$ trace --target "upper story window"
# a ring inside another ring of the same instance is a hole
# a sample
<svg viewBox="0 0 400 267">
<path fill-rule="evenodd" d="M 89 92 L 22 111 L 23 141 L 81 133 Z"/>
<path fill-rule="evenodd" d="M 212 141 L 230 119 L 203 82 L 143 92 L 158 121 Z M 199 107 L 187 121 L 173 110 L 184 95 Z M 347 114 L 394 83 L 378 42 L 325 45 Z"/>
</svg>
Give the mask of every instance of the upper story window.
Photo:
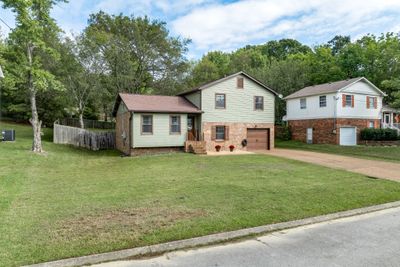
<svg viewBox="0 0 400 267">
<path fill-rule="evenodd" d="M 257 110 L 264 110 L 264 100 L 263 96 L 255 96 L 254 99 L 254 109 Z"/>
<path fill-rule="evenodd" d="M 300 109 L 306 109 L 306 105 L 307 107 L 306 102 L 306 98 L 301 98 L 300 101 Z"/>
<path fill-rule="evenodd" d="M 178 115 L 173 115 L 171 116 L 170 117 L 170 134 L 180 134 L 181 132 L 181 117 Z"/>
<path fill-rule="evenodd" d="M 319 106 L 322 107 L 326 107 L 327 105 L 327 97 L 325 96 L 319 96 Z"/>
<path fill-rule="evenodd" d="M 237 77 L 237 88 L 242 89 L 244 88 L 244 78 L 242 77 Z"/>
<path fill-rule="evenodd" d="M 377 109 L 377 97 L 371 97 L 367 96 L 367 109 Z"/>
<path fill-rule="evenodd" d="M 151 115 L 142 115 L 141 118 L 141 133 L 144 134 L 153 134 L 153 116 Z"/>
<path fill-rule="evenodd" d="M 225 109 L 226 107 L 226 95 L 224 94 L 215 94 L 215 108 L 218 109 Z"/>
<path fill-rule="evenodd" d="M 345 95 L 345 93 L 342 97 L 342 102 L 343 100 L 342 105 L 344 107 L 354 107 L 354 95 Z"/>
</svg>

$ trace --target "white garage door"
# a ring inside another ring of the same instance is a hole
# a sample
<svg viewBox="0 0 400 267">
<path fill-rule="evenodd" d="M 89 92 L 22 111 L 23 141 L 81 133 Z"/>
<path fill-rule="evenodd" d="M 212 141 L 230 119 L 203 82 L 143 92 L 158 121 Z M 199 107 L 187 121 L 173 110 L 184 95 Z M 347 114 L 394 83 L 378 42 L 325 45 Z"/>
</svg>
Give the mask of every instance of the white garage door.
<svg viewBox="0 0 400 267">
<path fill-rule="evenodd" d="M 340 145 L 347 146 L 353 146 L 357 144 L 356 135 L 356 128 L 354 127 L 342 127 L 344 128 L 340 128 Z"/>
</svg>

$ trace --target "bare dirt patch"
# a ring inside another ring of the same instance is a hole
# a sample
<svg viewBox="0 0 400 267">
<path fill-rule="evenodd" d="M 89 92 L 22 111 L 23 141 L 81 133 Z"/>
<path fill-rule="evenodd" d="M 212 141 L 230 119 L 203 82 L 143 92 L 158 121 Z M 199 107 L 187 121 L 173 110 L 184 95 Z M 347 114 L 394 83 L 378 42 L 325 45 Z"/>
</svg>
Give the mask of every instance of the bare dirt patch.
<svg viewBox="0 0 400 267">
<path fill-rule="evenodd" d="M 135 209 L 128 209 L 107 211 L 99 214 L 95 214 L 77 217 L 61 221 L 56 224 L 56 228 L 53 234 L 56 239 L 62 239 L 66 238 L 71 239 L 95 236 L 100 237 L 113 236 L 117 232 L 120 234 L 130 235 L 134 238 L 149 232 L 172 226 L 178 222 L 198 217 L 203 217 L 207 215 L 205 211 L 201 210 L 197 210 L 181 209 L 177 210 L 165 208 L 137 208 Z"/>
</svg>

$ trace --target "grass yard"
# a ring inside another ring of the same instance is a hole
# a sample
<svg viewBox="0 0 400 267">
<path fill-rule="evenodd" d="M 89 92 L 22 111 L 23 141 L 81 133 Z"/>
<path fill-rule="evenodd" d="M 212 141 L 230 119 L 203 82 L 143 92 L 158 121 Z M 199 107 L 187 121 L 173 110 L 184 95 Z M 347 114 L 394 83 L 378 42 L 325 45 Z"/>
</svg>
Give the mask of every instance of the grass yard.
<svg viewBox="0 0 400 267">
<path fill-rule="evenodd" d="M 128 248 L 187 238 L 225 231 L 297 219 L 393 201 L 400 199 L 400 183 L 384 180 L 370 179 L 361 175 L 264 155 L 250 155 L 215 157 L 198 156 L 182 153 L 159 156 L 123 158 L 115 151 L 101 152 L 91 152 L 51 143 L 51 131 L 45 131 L 44 144 L 46 155 L 35 155 L 29 151 L 31 134 L 29 126 L 0 123 L 0 129 L 15 128 L 17 141 L 13 143 L 0 143 L 0 266 L 15 266 Z"/>
<path fill-rule="evenodd" d="M 327 153 L 343 155 L 369 159 L 382 160 L 386 161 L 399 162 L 400 160 L 400 147 L 380 146 L 366 146 L 362 145 L 356 146 L 344 146 L 325 144 L 307 144 L 302 142 L 296 141 L 282 141 L 276 140 L 275 144 L 277 148 L 296 149 Z"/>
</svg>

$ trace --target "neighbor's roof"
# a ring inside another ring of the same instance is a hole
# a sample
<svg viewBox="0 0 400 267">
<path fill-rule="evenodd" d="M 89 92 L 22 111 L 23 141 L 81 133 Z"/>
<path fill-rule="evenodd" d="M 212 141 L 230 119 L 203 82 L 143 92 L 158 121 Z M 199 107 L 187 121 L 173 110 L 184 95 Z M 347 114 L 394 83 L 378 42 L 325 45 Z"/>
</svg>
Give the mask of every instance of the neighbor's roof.
<svg viewBox="0 0 400 267">
<path fill-rule="evenodd" d="M 197 91 L 200 91 L 207 88 L 211 86 L 219 83 L 229 79 L 238 75 L 242 75 L 246 77 L 259 85 L 265 89 L 276 95 L 278 95 L 278 93 L 253 77 L 249 75 L 242 71 L 235 73 L 217 80 L 212 81 L 202 85 L 190 90 L 182 92 L 183 93 L 177 94 L 180 96 L 186 95 Z"/>
<path fill-rule="evenodd" d="M 317 95 L 321 94 L 334 93 L 343 89 L 357 82 L 362 80 L 368 83 L 369 84 L 379 92 L 383 95 L 385 95 L 384 93 L 373 84 L 365 78 L 363 77 L 356 77 L 358 78 L 354 78 L 335 82 L 321 84 L 312 86 L 306 87 L 290 95 L 285 97 L 284 99 L 290 99 L 308 96 Z"/>
<path fill-rule="evenodd" d="M 115 115 L 118 109 L 118 107 L 121 101 L 124 103 L 129 111 L 138 112 L 170 113 L 201 113 L 201 110 L 200 110 L 190 102 L 183 97 L 177 96 L 146 95 L 124 93 L 120 93 L 117 98 L 114 108 L 113 114 Z"/>
</svg>

